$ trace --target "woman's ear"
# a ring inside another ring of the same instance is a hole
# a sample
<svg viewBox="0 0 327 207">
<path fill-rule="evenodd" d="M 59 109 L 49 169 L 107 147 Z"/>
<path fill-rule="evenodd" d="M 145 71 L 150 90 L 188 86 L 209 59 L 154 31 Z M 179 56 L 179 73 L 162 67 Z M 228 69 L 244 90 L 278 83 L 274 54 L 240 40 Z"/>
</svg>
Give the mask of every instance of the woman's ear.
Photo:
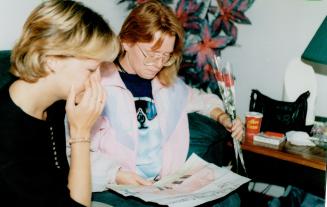
<svg viewBox="0 0 327 207">
<path fill-rule="evenodd" d="M 49 73 L 55 73 L 57 67 L 58 61 L 55 57 L 52 57 L 50 56 L 46 58 L 45 63 L 45 70 Z"/>
<path fill-rule="evenodd" d="M 125 51 L 129 51 L 132 45 L 130 44 L 132 43 L 124 43 L 123 41 L 122 46 L 122 50 Z"/>
</svg>

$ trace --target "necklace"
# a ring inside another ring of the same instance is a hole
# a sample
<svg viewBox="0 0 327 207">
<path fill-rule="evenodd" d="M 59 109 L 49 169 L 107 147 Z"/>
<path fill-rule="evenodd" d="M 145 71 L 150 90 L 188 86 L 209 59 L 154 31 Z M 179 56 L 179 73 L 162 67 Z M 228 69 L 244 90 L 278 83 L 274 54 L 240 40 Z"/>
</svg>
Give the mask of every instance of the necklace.
<svg viewBox="0 0 327 207">
<path fill-rule="evenodd" d="M 119 67 L 120 72 L 124 73 L 128 73 L 126 71 L 122 66 L 119 61 L 119 60 L 118 58 L 116 62 L 115 60 L 116 65 Z"/>
</svg>

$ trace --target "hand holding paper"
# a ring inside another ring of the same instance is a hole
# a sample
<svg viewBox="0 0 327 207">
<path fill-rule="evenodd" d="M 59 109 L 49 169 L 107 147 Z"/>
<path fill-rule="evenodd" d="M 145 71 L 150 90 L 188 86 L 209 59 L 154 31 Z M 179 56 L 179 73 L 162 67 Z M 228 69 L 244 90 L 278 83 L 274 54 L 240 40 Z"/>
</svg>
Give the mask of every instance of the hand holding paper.
<svg viewBox="0 0 327 207">
<path fill-rule="evenodd" d="M 251 180 L 247 178 L 234 173 L 228 169 L 219 167 L 203 160 L 193 153 L 190 158 L 186 162 L 177 172 L 169 176 L 163 177 L 162 179 L 150 186 L 138 186 L 110 185 L 109 188 L 125 196 L 134 196 L 140 198 L 145 201 L 149 201 L 165 205 L 176 207 L 187 207 L 196 206 L 206 202 L 220 198 L 235 190 L 243 184 Z"/>
</svg>

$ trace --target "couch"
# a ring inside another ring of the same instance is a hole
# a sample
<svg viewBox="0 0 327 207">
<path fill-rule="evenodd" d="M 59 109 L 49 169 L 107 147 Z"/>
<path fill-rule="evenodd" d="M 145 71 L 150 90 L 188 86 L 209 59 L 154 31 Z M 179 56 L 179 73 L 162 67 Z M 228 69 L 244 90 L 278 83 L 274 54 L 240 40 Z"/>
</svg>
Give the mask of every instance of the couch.
<svg viewBox="0 0 327 207">
<path fill-rule="evenodd" d="M 8 71 L 10 67 L 10 59 L 11 51 L 9 50 L 0 50 L 0 88 L 1 88 L 6 84 L 15 78 L 8 72 Z"/>
</svg>

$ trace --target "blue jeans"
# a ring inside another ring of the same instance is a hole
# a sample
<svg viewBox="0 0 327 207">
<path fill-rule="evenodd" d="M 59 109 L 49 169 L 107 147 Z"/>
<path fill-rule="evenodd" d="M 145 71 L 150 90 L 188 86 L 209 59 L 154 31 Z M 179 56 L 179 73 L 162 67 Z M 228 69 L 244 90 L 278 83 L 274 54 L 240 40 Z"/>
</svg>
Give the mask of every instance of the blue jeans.
<svg viewBox="0 0 327 207">
<path fill-rule="evenodd" d="M 325 205 L 325 201 L 324 199 L 310 193 L 308 193 L 301 189 L 296 187 L 292 186 L 289 185 L 285 191 L 284 195 L 278 198 L 274 198 L 268 202 L 268 207 L 277 207 L 290 206 L 309 207 L 313 207 L 311 206 L 318 207 L 324 207 Z"/>
<path fill-rule="evenodd" d="M 190 144 L 189 148 L 188 157 L 193 153 L 195 153 L 203 159 L 208 162 L 213 163 L 219 166 L 227 165 L 230 160 L 233 159 L 233 155 L 229 153 L 228 149 L 226 147 L 226 141 L 231 139 L 230 133 L 221 125 L 215 121 L 205 116 L 201 115 L 197 113 L 188 114 L 189 127 L 190 135 Z"/>
<path fill-rule="evenodd" d="M 224 127 L 220 125 L 216 122 L 209 118 L 196 113 L 192 113 L 188 115 L 190 131 L 190 146 L 188 156 L 194 153 L 201 157 L 205 160 L 220 166 L 225 165 L 228 161 L 226 154 L 226 150 L 225 145 L 226 141 L 230 138 L 230 134 Z M 118 194 L 112 191 L 103 191 L 105 192 L 92 193 L 92 200 L 104 203 L 115 206 L 124 207 L 128 207 L 161 206 L 157 204 L 144 202 L 140 199 L 133 197 L 125 197 Z M 234 192 L 224 197 L 201 205 L 201 206 L 205 207 L 209 206 L 218 207 L 239 207 L 241 202 L 238 193 Z"/>
</svg>

